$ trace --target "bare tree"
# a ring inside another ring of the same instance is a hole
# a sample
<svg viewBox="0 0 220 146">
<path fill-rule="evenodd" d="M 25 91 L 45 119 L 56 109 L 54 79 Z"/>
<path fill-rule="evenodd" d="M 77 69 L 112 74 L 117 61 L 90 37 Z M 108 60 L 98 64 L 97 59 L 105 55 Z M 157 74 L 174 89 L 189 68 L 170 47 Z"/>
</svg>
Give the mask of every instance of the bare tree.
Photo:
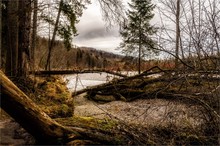
<svg viewBox="0 0 220 146">
<path fill-rule="evenodd" d="M 160 39 L 163 47 L 168 51 L 174 55 L 175 53 L 175 62 L 177 62 L 178 58 L 184 60 L 185 58 L 191 67 L 193 65 L 197 69 L 204 69 L 206 70 L 210 68 L 210 60 L 212 63 L 217 62 L 212 60 L 210 55 L 215 56 L 219 53 L 219 20 L 220 15 L 219 8 L 219 3 L 215 0 L 211 0 L 207 1 L 203 0 L 193 1 L 194 0 L 180 1 L 181 2 L 170 0 L 164 0 L 160 1 L 159 10 L 161 17 L 161 32 Z M 175 45 L 176 50 L 173 52 L 169 48 Z M 176 25 L 176 30 L 173 29 L 172 25 Z M 180 7 L 179 14 L 177 12 Z M 210 59 L 203 59 L 208 58 Z M 176 39 L 173 38 L 176 37 Z M 179 54 L 182 53 L 182 55 Z"/>
<path fill-rule="evenodd" d="M 208 21 L 208 28 L 211 32 L 211 34 L 214 40 L 215 45 L 216 44 L 217 53 L 219 56 L 220 52 L 220 48 L 219 43 L 220 39 L 220 35 L 219 31 L 220 27 L 219 23 L 220 15 L 220 10 L 219 8 L 220 4 L 218 4 L 216 0 L 210 1 L 212 0 L 208 0 L 208 6 L 210 7 L 206 7 L 204 4 L 203 6 L 205 10 L 205 16 L 207 17 Z M 212 49 L 212 54 L 214 54 L 214 49 Z"/>
<path fill-rule="evenodd" d="M 103 18 L 107 23 L 109 26 L 113 26 L 116 22 L 117 23 L 119 24 L 123 22 L 125 15 L 125 7 L 123 3 L 123 1 L 119 0 L 98 0 L 102 12 Z"/>
<path fill-rule="evenodd" d="M 180 19 L 180 0 L 177 0 L 176 5 L 177 6 L 176 11 L 176 56 L 175 63 L 175 67 L 178 68 L 178 64 L 179 50 L 180 35 L 180 25 L 179 27 Z"/>
</svg>

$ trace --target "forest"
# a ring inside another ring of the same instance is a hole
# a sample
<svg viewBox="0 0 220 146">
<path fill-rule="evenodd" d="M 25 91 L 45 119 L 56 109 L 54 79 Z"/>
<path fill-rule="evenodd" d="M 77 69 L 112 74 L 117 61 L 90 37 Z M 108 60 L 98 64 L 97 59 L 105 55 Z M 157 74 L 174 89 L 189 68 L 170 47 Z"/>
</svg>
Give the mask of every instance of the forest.
<svg viewBox="0 0 220 146">
<path fill-rule="evenodd" d="M 0 145 L 220 145 L 220 124 L 220 2 L 216 0 L 111 0 L 50 0 L 46 1 L 40 0 L 0 0 L 0 85 L 0 104 L 1 108 L 0 127 Z M 77 25 L 87 7 L 96 1 L 106 28 L 106 29 L 117 28 L 121 41 L 116 49 L 122 51 L 119 55 L 88 46 L 77 46 L 74 42 L 74 38 L 79 35 Z M 83 85 L 82 79 L 90 83 L 91 79 L 99 84 L 87 86 Z M 84 88 L 76 90 L 79 83 Z M 10 141 L 8 137 L 9 132 L 14 141 Z M 71 83 L 72 89 L 68 88 Z"/>
</svg>

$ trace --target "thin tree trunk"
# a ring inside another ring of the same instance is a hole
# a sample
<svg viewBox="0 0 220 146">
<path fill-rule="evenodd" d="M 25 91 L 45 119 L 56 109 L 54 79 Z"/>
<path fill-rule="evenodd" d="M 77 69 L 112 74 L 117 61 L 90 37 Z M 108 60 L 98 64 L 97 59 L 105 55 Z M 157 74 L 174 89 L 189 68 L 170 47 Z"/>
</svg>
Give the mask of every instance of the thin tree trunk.
<svg viewBox="0 0 220 146">
<path fill-rule="evenodd" d="M 138 56 L 139 54 L 138 59 L 138 73 L 141 74 L 141 56 L 142 48 L 142 44 L 141 31 L 141 21 L 138 23 L 140 23 L 139 26 L 140 24 L 139 29 L 139 48 L 138 49 L 139 53 Z"/>
<path fill-rule="evenodd" d="M 138 64 L 138 72 L 140 75 L 141 71 L 141 42 L 139 45 L 139 51 Z"/>
<path fill-rule="evenodd" d="M 31 52 L 31 56 L 32 66 L 32 71 L 36 70 L 35 69 L 35 51 L 36 43 L 37 29 L 37 19 L 38 5 L 38 0 L 34 0 L 34 5 L 33 9 L 34 7 L 33 16 L 33 26 L 32 33 L 32 37 L 31 50 L 30 48 Z"/>
<path fill-rule="evenodd" d="M 63 2 L 63 0 L 61 0 L 59 6 L 59 8 L 55 24 L 53 33 L 52 40 L 50 41 L 48 50 L 49 52 L 48 51 L 47 61 L 45 66 L 45 70 L 46 70 L 48 69 L 50 72 L 51 68 L 51 60 L 50 62 L 52 50 L 55 39 L 56 33 L 58 29 L 58 25 L 60 18 L 61 10 L 61 6 Z"/>
<path fill-rule="evenodd" d="M 180 25 L 179 27 L 180 19 L 180 0 L 177 0 L 177 4 L 176 15 L 176 51 L 175 49 L 176 54 L 174 55 L 176 55 L 175 64 L 176 70 L 179 66 L 178 62 L 179 54 L 179 49 L 180 35 Z"/>
<path fill-rule="evenodd" d="M 0 57 L 2 57 L 2 0 L 0 0 Z M 0 70 L 2 67 L 2 58 L 0 58 Z"/>
</svg>

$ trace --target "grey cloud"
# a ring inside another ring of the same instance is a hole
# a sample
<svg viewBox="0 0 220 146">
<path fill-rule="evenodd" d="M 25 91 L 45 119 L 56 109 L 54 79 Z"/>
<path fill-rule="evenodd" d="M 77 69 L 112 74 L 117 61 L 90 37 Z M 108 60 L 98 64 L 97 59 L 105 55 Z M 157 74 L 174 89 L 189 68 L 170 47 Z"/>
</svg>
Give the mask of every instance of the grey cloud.
<svg viewBox="0 0 220 146">
<path fill-rule="evenodd" d="M 79 35 L 76 37 L 79 39 L 88 39 L 101 38 L 105 37 L 105 38 L 109 37 L 118 36 L 118 29 L 116 28 L 109 30 L 108 30 L 105 28 L 101 26 L 102 27 L 99 27 L 95 26 L 94 29 L 92 25 L 90 28 L 90 29 L 87 30 L 80 33 L 79 31 Z"/>
<path fill-rule="evenodd" d="M 113 52 L 117 53 L 119 52 L 115 51 L 115 48 L 118 47 L 120 40 L 121 40 L 119 36 L 119 30 L 117 26 L 108 29 L 107 30 L 106 25 L 102 18 L 101 13 L 97 5 L 93 4 L 89 6 L 88 5 L 88 9 L 84 11 L 84 13 L 76 27 L 77 27 L 78 33 L 79 35 L 74 38 L 74 43 L 79 46 L 83 46 L 94 47 L 94 48 L 104 50 Z"/>
</svg>

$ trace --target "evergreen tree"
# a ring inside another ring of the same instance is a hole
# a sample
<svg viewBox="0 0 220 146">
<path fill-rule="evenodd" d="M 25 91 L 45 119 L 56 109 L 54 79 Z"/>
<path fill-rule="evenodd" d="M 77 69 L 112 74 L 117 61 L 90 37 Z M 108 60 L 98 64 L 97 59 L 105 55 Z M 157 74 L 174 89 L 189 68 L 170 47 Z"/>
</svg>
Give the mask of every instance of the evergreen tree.
<svg viewBox="0 0 220 146">
<path fill-rule="evenodd" d="M 130 8 L 127 13 L 127 20 L 125 20 L 120 32 L 121 35 L 124 41 L 120 44 L 120 48 L 122 48 L 122 53 L 133 56 L 138 57 L 138 70 L 140 75 L 141 65 L 141 59 L 145 57 L 150 56 L 156 52 L 153 48 L 155 47 L 155 43 L 152 39 L 151 36 L 156 32 L 156 28 L 150 25 L 150 20 L 155 16 L 152 12 L 156 5 L 152 4 L 151 5 L 151 0 L 131 0 L 131 4 L 130 2 L 129 5 Z"/>
</svg>

